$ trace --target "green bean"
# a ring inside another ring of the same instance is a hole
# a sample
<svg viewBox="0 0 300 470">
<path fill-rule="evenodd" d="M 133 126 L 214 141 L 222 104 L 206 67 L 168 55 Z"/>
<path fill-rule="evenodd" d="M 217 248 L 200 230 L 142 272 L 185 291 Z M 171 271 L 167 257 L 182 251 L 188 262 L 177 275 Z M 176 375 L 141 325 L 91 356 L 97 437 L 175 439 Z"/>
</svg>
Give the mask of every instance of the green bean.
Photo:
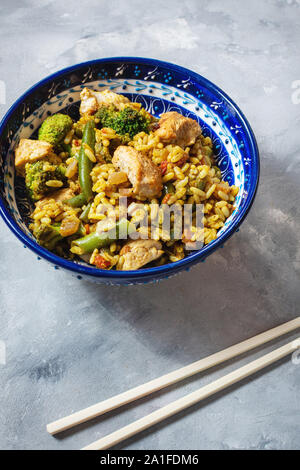
<svg viewBox="0 0 300 470">
<path fill-rule="evenodd" d="M 88 216 L 91 206 L 91 203 L 87 204 L 85 208 L 79 218 L 81 218 L 79 219 L 86 223 L 89 221 Z"/>
<path fill-rule="evenodd" d="M 83 193 L 81 193 L 75 196 L 70 199 L 63 201 L 65 202 L 72 207 L 76 208 L 81 207 L 87 203 L 85 196 Z"/>
<path fill-rule="evenodd" d="M 115 241 L 119 239 L 120 233 L 127 235 L 135 231 L 135 227 L 127 219 L 123 218 L 118 222 L 114 228 L 106 232 L 99 233 L 96 231 L 82 238 L 73 241 L 72 244 L 82 249 L 82 254 L 87 253 L 92 253 L 96 249 L 102 248 L 108 246 Z"/>
<path fill-rule="evenodd" d="M 95 125 L 94 120 L 91 120 L 86 123 L 84 128 L 81 146 L 79 154 L 78 163 L 78 168 L 79 180 L 81 191 L 85 197 L 86 201 L 89 202 L 93 198 L 92 185 L 92 180 L 90 174 L 93 167 L 93 163 L 88 157 L 85 152 L 85 143 L 89 146 L 94 153 L 95 149 Z"/>
<path fill-rule="evenodd" d="M 93 161 L 92 163 L 85 153 L 84 144 L 87 144 L 94 152 L 95 148 L 95 129 L 94 131 L 95 124 L 93 120 L 89 120 L 86 124 L 84 128 L 81 146 L 79 153 L 74 155 L 78 162 L 78 171 L 81 193 L 68 200 L 64 201 L 69 205 L 76 208 L 84 205 L 93 198 L 92 186 L 92 182 L 90 174 L 93 166 Z"/>
<path fill-rule="evenodd" d="M 82 252 L 82 254 L 87 253 L 91 253 L 96 249 L 104 247 L 109 245 L 108 240 L 103 238 L 95 231 L 90 234 L 83 237 L 74 241 L 73 241 L 72 245 L 81 248 Z M 111 244 L 114 240 L 110 239 Z"/>
<path fill-rule="evenodd" d="M 74 157 L 75 157 L 78 162 L 79 183 L 81 188 L 81 193 L 65 201 L 69 206 L 74 207 L 80 207 L 84 206 L 87 202 L 86 196 L 83 190 L 83 185 L 87 183 L 87 187 L 90 187 L 90 191 L 92 188 L 92 182 L 90 174 L 93 164 L 90 160 L 85 154 L 83 145 L 82 144 L 79 153 L 75 153 Z M 86 126 L 92 122 L 92 124 L 87 128 L 87 132 L 85 135 L 85 141 L 83 137 L 82 142 L 87 143 L 93 151 L 95 147 L 95 140 L 94 121 L 89 121 L 86 125 L 84 129 L 86 129 Z M 87 159 L 89 161 L 84 163 L 84 169 L 82 163 L 82 153 L 84 154 L 85 160 Z M 94 137 L 90 138 L 91 136 L 91 128 L 94 133 Z M 91 198 L 93 197 L 93 193 L 91 191 Z"/>
<path fill-rule="evenodd" d="M 79 227 L 77 231 L 74 235 L 80 236 L 82 237 L 86 235 L 86 230 L 83 224 L 81 223 L 80 222 Z"/>
</svg>

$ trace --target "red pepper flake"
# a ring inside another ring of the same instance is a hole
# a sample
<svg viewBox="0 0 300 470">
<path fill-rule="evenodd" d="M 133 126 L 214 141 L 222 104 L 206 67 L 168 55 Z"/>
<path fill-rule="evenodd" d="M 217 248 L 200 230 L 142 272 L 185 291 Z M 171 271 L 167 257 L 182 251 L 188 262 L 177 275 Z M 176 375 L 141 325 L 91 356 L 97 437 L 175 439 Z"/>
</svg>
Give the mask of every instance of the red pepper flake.
<svg viewBox="0 0 300 470">
<path fill-rule="evenodd" d="M 111 264 L 110 261 L 106 260 L 104 257 L 100 255 L 96 255 L 94 259 L 94 264 L 95 264 L 97 268 L 101 269 L 105 269 L 109 268 Z"/>
<path fill-rule="evenodd" d="M 75 146 L 79 146 L 80 144 L 81 143 L 77 140 L 75 140 L 73 141 Z"/>
<path fill-rule="evenodd" d="M 89 224 L 85 224 L 86 235 L 87 234 L 91 233 L 90 232 L 90 225 Z"/>
<path fill-rule="evenodd" d="M 169 194 L 166 194 L 163 199 L 162 202 L 164 204 L 166 204 L 170 198 L 171 196 L 170 192 Z"/>
<path fill-rule="evenodd" d="M 162 162 L 160 166 L 161 174 L 164 175 L 165 175 L 166 171 L 167 171 L 167 167 L 168 163 L 166 159 L 165 161 Z"/>
</svg>

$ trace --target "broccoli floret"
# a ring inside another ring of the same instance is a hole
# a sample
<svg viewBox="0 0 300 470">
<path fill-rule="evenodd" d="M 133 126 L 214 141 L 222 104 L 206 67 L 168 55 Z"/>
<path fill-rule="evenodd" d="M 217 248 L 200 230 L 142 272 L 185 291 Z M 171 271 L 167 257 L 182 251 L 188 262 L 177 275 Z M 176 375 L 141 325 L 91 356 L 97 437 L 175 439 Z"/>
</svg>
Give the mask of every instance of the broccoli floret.
<svg viewBox="0 0 300 470">
<path fill-rule="evenodd" d="M 117 134 L 122 135 L 127 135 L 131 138 L 138 133 L 143 131 L 149 133 L 150 119 L 147 113 L 143 110 L 138 111 L 130 107 L 126 107 L 122 110 L 118 111 L 112 106 L 102 106 L 95 115 L 95 118 L 99 119 L 100 123 L 100 127 L 109 127 L 115 130 Z"/>
<path fill-rule="evenodd" d="M 60 224 L 56 224 L 48 225 L 42 224 L 39 228 L 34 234 L 38 243 L 42 246 L 51 251 L 55 250 L 56 246 L 59 242 L 63 240 L 63 238 L 61 234 L 60 233 Z"/>
<path fill-rule="evenodd" d="M 33 234 L 40 245 L 51 251 L 55 251 L 62 256 L 65 257 L 66 252 L 68 252 L 67 248 L 74 237 L 82 237 L 86 235 L 86 231 L 83 225 L 81 223 L 76 233 L 72 236 L 65 236 L 61 234 L 61 230 L 62 226 L 60 223 L 53 223 L 49 225 L 41 224 L 37 230 L 33 230 Z"/>
<path fill-rule="evenodd" d="M 72 129 L 73 123 L 72 118 L 66 115 L 59 113 L 51 116 L 47 118 L 42 124 L 39 130 L 38 135 L 38 139 L 47 142 L 51 144 L 55 147 L 59 146 L 63 141 L 68 132 Z"/>
<path fill-rule="evenodd" d="M 99 125 L 100 129 L 102 127 L 112 127 L 118 115 L 118 112 L 116 108 L 112 105 L 110 106 L 101 106 L 99 110 L 96 113 L 94 117 L 100 121 Z"/>
<path fill-rule="evenodd" d="M 63 164 L 55 165 L 50 163 L 46 161 L 38 161 L 31 164 L 27 163 L 25 167 L 25 184 L 30 196 L 33 201 L 37 201 L 43 197 L 48 193 L 55 189 L 64 187 L 67 183 L 67 178 L 65 175 L 66 168 Z"/>
</svg>

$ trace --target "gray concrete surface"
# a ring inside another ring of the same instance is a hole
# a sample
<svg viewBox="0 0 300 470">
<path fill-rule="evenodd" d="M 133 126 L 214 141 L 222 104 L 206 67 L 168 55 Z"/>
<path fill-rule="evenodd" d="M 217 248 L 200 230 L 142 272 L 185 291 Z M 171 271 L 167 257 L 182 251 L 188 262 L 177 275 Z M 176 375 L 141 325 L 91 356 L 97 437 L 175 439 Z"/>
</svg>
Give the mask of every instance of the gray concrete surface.
<svg viewBox="0 0 300 470">
<path fill-rule="evenodd" d="M 100 57 L 122 55 L 148 56 L 172 61 L 197 71 L 219 85 L 238 103 L 249 119 L 256 134 L 261 154 L 261 180 L 256 202 L 241 229 L 224 247 L 192 271 L 155 285 L 111 288 L 80 281 L 37 260 L 10 232 L 4 223 L 0 222 L 0 340 L 6 344 L 6 365 L 0 364 L 0 449 L 77 449 L 184 394 L 284 342 L 278 341 L 228 364 L 125 408 L 57 438 L 47 435 L 45 423 L 184 365 L 299 315 L 300 290 L 299 285 L 300 107 L 296 81 L 300 79 L 300 0 L 273 0 L 241 2 L 237 0 L 185 1 L 95 1 L 12 0 L 1 2 L 0 53 L 0 77 L 7 85 L 6 104 L 0 105 L 1 116 L 19 95 L 35 82 L 52 72 L 77 62 Z M 300 367 L 288 358 L 255 377 L 118 446 L 126 449 L 300 449 Z"/>
</svg>

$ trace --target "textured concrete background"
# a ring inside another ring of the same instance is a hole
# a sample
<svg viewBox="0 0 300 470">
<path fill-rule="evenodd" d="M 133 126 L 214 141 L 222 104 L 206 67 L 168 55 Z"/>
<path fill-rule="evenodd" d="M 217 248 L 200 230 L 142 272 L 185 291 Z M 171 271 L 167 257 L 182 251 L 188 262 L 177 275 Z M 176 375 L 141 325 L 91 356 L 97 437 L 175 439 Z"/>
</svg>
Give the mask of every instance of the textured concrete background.
<svg viewBox="0 0 300 470">
<path fill-rule="evenodd" d="M 239 232 L 220 250 L 192 271 L 155 285 L 111 288 L 82 282 L 41 262 L 19 243 L 4 224 L 0 224 L 1 249 L 0 254 L 0 339 L 6 343 L 7 357 L 6 365 L 0 365 L 0 447 L 7 449 L 77 449 L 159 407 L 284 342 L 278 341 L 242 358 L 143 400 L 57 438 L 47 435 L 45 427 L 46 423 L 184 365 L 299 315 L 299 250 L 300 104 L 292 104 L 292 83 L 300 78 L 300 0 L 273 0 L 241 2 L 237 0 L 198 1 L 194 0 L 94 1 L 11 0 L 1 2 L 0 53 L 0 78 L 7 84 L 7 101 L 0 108 L 1 116 L 19 95 L 35 82 L 60 68 L 82 61 L 105 56 L 132 55 L 148 56 L 172 61 L 197 71 L 223 88 L 241 107 L 250 121 L 256 134 L 261 154 L 261 180 L 256 202 Z M 120 448 L 143 449 L 300 449 L 300 365 L 294 365 L 289 358 L 265 372 L 124 443 Z"/>
</svg>

